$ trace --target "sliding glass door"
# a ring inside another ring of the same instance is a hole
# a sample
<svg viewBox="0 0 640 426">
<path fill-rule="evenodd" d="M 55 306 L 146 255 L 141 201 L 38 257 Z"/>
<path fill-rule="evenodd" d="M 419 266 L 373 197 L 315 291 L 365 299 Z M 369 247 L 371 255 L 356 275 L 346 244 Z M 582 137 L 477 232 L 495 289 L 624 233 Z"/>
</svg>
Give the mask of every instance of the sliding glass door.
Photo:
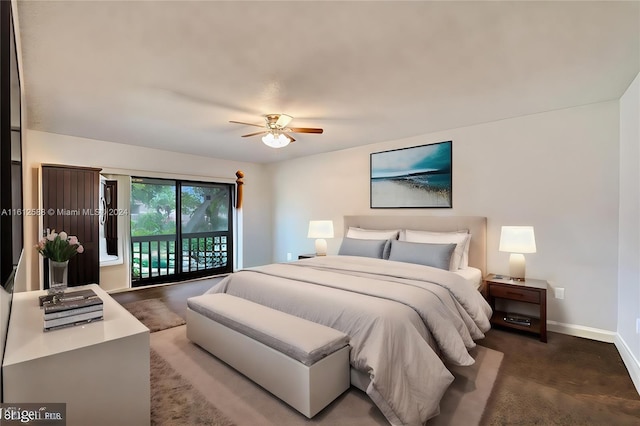
<svg viewBox="0 0 640 426">
<path fill-rule="evenodd" d="M 229 250 L 231 246 L 231 185 L 226 185 L 183 183 L 181 187 L 181 230 L 182 262 L 184 272 L 193 272 L 223 268 L 230 264 L 231 254 Z"/>
<path fill-rule="evenodd" d="M 232 272 L 233 260 L 232 185 L 225 184 L 132 177 L 131 200 L 132 270 L 132 286 L 137 286 L 182 280 L 215 274 Z"/>
</svg>

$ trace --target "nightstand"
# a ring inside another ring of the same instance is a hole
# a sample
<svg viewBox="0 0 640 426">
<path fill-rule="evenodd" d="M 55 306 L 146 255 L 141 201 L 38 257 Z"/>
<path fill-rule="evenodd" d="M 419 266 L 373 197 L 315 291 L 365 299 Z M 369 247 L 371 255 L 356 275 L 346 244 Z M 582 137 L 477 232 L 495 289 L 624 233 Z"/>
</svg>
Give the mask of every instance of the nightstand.
<svg viewBox="0 0 640 426">
<path fill-rule="evenodd" d="M 485 280 L 487 300 L 494 311 L 491 321 L 492 325 L 529 332 L 539 336 L 542 342 L 547 342 L 546 307 L 546 291 L 548 284 L 546 280 L 528 279 L 524 281 L 514 281 L 505 276 L 498 279 L 495 274 L 490 274 Z M 539 318 L 531 318 L 530 325 L 516 323 L 505 321 L 507 313 L 503 311 L 495 311 L 495 305 L 496 299 L 501 299 L 510 300 L 528 303 L 539 306 Z"/>
<path fill-rule="evenodd" d="M 298 256 L 299 261 L 301 259 L 313 258 L 316 257 L 316 254 L 302 254 Z"/>
</svg>

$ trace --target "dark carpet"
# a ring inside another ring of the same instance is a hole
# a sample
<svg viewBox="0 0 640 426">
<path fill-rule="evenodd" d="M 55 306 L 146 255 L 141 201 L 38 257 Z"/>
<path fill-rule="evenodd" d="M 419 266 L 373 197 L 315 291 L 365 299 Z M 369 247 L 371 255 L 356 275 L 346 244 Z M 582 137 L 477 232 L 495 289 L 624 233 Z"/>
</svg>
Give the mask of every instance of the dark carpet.
<svg viewBox="0 0 640 426">
<path fill-rule="evenodd" d="M 481 425 L 640 425 L 640 398 L 634 386 L 615 346 L 611 344 L 555 333 L 549 333 L 548 343 L 543 343 L 532 337 L 504 330 L 495 329 L 488 332 L 486 338 L 478 342 L 481 345 L 502 351 L 504 355 L 502 367 L 482 419 Z"/>
</svg>

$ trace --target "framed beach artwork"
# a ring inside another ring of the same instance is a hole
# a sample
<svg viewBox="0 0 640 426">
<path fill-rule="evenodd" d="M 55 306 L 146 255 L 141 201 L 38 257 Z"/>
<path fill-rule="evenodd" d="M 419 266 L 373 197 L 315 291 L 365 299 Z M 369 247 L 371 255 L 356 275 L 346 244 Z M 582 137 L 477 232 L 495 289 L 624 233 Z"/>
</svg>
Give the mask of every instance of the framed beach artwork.
<svg viewBox="0 0 640 426">
<path fill-rule="evenodd" d="M 432 144 L 374 153 L 370 154 L 370 208 L 452 208 L 452 141 L 446 141 Z"/>
</svg>

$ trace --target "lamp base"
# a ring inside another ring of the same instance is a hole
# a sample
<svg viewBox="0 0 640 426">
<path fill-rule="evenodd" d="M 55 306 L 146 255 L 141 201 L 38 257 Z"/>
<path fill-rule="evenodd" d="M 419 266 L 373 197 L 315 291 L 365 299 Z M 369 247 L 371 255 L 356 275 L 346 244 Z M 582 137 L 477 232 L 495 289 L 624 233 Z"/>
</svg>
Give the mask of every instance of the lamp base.
<svg viewBox="0 0 640 426">
<path fill-rule="evenodd" d="M 510 278 L 515 281 L 525 281 L 525 259 L 523 254 L 511 253 L 510 256 Z"/>
<path fill-rule="evenodd" d="M 327 243 L 325 239 L 317 239 L 316 238 L 315 243 L 316 256 L 326 256 L 327 252 Z"/>
</svg>

